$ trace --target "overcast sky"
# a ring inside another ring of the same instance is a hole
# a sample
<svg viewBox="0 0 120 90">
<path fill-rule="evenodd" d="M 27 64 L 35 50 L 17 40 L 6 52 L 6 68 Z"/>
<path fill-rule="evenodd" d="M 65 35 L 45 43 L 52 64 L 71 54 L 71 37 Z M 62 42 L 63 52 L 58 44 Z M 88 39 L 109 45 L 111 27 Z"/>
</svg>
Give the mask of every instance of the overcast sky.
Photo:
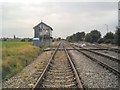
<svg viewBox="0 0 120 90">
<path fill-rule="evenodd" d="M 106 32 L 107 28 L 105 24 L 108 24 L 109 31 L 115 32 L 116 29 L 115 28 L 118 24 L 118 3 L 116 2 L 41 2 L 37 3 L 15 2 L 14 3 L 10 2 L 5 2 L 3 3 L 2 4 L 2 37 L 13 37 L 13 35 L 16 35 L 18 37 L 34 37 L 33 27 L 39 23 L 41 22 L 41 20 L 53 28 L 53 37 L 60 37 L 65 38 L 70 35 L 77 32 L 81 32 L 83 31 L 87 33 L 94 29 L 100 30 L 103 36 Z"/>
</svg>

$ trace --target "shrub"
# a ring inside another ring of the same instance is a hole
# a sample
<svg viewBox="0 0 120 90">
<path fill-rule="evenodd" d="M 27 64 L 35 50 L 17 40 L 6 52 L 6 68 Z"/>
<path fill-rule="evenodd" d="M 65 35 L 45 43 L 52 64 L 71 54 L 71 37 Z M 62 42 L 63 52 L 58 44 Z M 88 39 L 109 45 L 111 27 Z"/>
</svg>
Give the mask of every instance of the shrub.
<svg viewBox="0 0 120 90">
<path fill-rule="evenodd" d="M 112 43 L 112 39 L 107 39 L 103 42 L 107 44 L 108 43 Z"/>
<path fill-rule="evenodd" d="M 104 39 L 103 38 L 99 38 L 101 39 L 97 39 L 99 40 L 97 41 L 99 44 L 104 43 Z"/>
</svg>

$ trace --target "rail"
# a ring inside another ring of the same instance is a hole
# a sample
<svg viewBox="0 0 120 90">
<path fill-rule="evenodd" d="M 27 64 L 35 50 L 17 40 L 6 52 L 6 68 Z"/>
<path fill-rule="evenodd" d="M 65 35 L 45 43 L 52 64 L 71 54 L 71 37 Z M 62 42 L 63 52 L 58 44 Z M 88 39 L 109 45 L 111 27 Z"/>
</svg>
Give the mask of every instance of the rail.
<svg viewBox="0 0 120 90">
<path fill-rule="evenodd" d="M 34 89 L 39 87 L 39 84 L 37 84 L 42 82 L 42 79 L 47 71 L 51 62 L 54 58 L 54 56 L 56 53 L 61 43 L 59 43 L 58 47 L 57 47 L 49 60 L 49 61 L 44 70 L 37 81 L 35 85 L 33 86 L 32 90 L 36 90 Z"/>
<path fill-rule="evenodd" d="M 102 66 L 109 70 L 115 74 L 117 74 L 120 78 L 120 74 L 119 70 L 116 70 L 110 66 L 100 61 L 99 61 L 91 56 L 86 54 L 86 53 L 83 52 L 73 46 L 72 46 L 74 49 L 81 53 L 89 58 L 91 59 L 89 60 L 92 60 L 96 62 Z"/>
<path fill-rule="evenodd" d="M 78 85 L 78 88 L 81 90 L 83 90 L 83 86 L 80 79 L 77 71 L 75 67 L 69 54 L 65 47 L 64 46 L 65 52 L 67 55 L 67 57 L 69 61 L 75 75 L 76 80 Z"/>
<path fill-rule="evenodd" d="M 65 53 L 67 56 L 68 61 L 72 69 L 72 71 L 74 75 L 77 86 L 77 89 L 80 90 L 84 90 L 83 86 L 78 73 L 75 67 L 75 65 L 74 65 L 72 60 L 68 52 L 64 46 L 63 47 L 63 48 L 65 52 Z M 57 47 L 49 60 L 49 61 L 44 70 L 40 77 L 38 79 L 36 83 L 32 89 L 33 90 L 34 90 L 40 87 L 40 83 L 42 83 L 43 79 L 43 78 L 48 70 L 51 62 L 52 62 L 53 59 L 54 61 L 54 57 L 60 45 L 60 43 L 58 47 Z"/>
</svg>

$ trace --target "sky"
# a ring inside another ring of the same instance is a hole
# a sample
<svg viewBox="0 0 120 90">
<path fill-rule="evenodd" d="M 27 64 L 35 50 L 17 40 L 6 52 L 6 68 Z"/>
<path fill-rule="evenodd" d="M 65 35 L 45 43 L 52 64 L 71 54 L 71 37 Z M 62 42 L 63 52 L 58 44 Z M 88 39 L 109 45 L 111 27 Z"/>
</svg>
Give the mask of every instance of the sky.
<svg viewBox="0 0 120 90">
<path fill-rule="evenodd" d="M 2 13 L 0 16 L 2 20 L 2 36 L 0 36 L 1 37 L 9 37 L 13 38 L 14 34 L 17 37 L 22 37 L 20 38 L 26 37 L 24 38 L 32 37 L 30 38 L 34 37 L 34 32 L 33 27 L 41 22 L 41 21 L 47 24 L 53 28 L 53 32 L 52 33 L 53 37 L 57 38 L 58 37 L 66 38 L 68 36 L 74 34 L 72 33 L 80 32 L 84 31 L 85 33 L 89 33 L 90 31 L 95 29 L 100 31 L 102 35 L 102 36 L 106 34 L 107 30 L 107 24 L 108 26 L 108 31 L 115 32 L 116 28 L 116 27 L 118 24 L 118 3 L 116 2 L 2 2 L 0 6 L 1 6 L 0 11 Z M 1 25 L 1 21 L 0 23 Z"/>
</svg>

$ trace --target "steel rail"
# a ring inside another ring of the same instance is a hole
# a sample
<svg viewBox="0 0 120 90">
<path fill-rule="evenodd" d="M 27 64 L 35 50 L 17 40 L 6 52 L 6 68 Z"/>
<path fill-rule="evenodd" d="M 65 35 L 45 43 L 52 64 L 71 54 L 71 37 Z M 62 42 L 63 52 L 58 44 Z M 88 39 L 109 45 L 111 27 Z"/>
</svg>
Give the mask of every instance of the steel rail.
<svg viewBox="0 0 120 90">
<path fill-rule="evenodd" d="M 44 51 L 52 51 L 56 49 L 54 48 L 52 49 L 44 49 Z M 109 50 L 107 49 L 88 49 L 91 50 Z M 76 50 L 72 48 L 68 48 L 70 49 L 65 49 L 67 50 Z M 58 51 L 64 50 L 64 49 L 60 49 L 59 47 Z M 81 50 L 85 50 L 87 49 L 81 48 L 79 49 Z"/>
<path fill-rule="evenodd" d="M 114 69 L 110 66 L 100 61 L 99 61 L 91 56 L 81 51 L 73 46 L 72 46 L 74 49 L 81 53 L 89 58 L 90 58 L 90 60 L 97 62 L 99 64 L 109 70 L 115 74 L 117 74 L 120 78 L 120 72 Z"/>
<path fill-rule="evenodd" d="M 110 49 L 110 51 L 116 52 L 116 53 L 120 54 L 120 49 Z"/>
<path fill-rule="evenodd" d="M 48 62 L 48 63 L 45 68 L 44 70 L 38 79 L 36 83 L 33 87 L 32 90 L 36 90 L 34 89 L 39 88 L 39 83 L 43 82 L 42 81 L 43 76 L 44 77 L 46 73 L 49 68 L 51 62 L 54 58 L 54 56 L 56 53 L 61 43 L 60 42 L 57 48 L 56 48 Z"/>
<path fill-rule="evenodd" d="M 104 48 L 108 48 L 109 51 L 111 51 L 115 52 L 120 53 L 119 45 L 118 48 L 112 48 L 103 46 Z M 101 45 L 97 44 L 95 44 L 99 47 L 97 48 L 102 47 Z"/>
<path fill-rule="evenodd" d="M 80 90 L 84 90 L 83 87 L 83 86 L 80 79 L 77 71 L 75 67 L 69 54 L 64 46 L 63 46 L 65 53 L 66 54 L 71 67 L 72 67 L 73 75 L 74 73 L 76 81 L 77 83 L 77 87 L 79 88 L 76 88 Z M 49 61 L 44 70 L 40 77 L 38 79 L 36 83 L 32 89 L 33 90 L 37 89 L 38 88 L 39 88 L 41 81 L 42 83 L 43 78 L 45 75 L 49 67 L 51 62 L 54 58 L 54 56 L 56 53 L 60 45 L 60 43 L 58 47 L 57 47 L 52 55 L 52 56 L 49 60 Z"/>
<path fill-rule="evenodd" d="M 105 48 L 109 50 L 107 51 L 112 51 L 118 53 L 120 53 L 119 45 L 118 48 L 113 48 L 102 46 L 98 44 L 96 44 L 95 47 L 100 48 Z M 91 47 L 94 47 L 92 46 L 88 45 Z M 96 47 L 96 45 L 97 45 L 97 46 Z"/>
<path fill-rule="evenodd" d="M 115 58 L 111 56 L 106 55 L 98 52 L 93 51 L 89 49 L 88 49 L 75 45 L 76 46 L 83 49 L 96 54 L 104 57 L 109 58 L 112 60 L 116 61 L 120 63 L 120 59 Z"/>
<path fill-rule="evenodd" d="M 73 71 L 75 75 L 76 80 L 78 87 L 80 90 L 84 90 L 83 87 L 82 83 L 80 79 L 77 71 L 74 64 L 73 63 L 71 58 L 68 52 L 64 46 L 63 46 L 68 59 Z"/>
</svg>

